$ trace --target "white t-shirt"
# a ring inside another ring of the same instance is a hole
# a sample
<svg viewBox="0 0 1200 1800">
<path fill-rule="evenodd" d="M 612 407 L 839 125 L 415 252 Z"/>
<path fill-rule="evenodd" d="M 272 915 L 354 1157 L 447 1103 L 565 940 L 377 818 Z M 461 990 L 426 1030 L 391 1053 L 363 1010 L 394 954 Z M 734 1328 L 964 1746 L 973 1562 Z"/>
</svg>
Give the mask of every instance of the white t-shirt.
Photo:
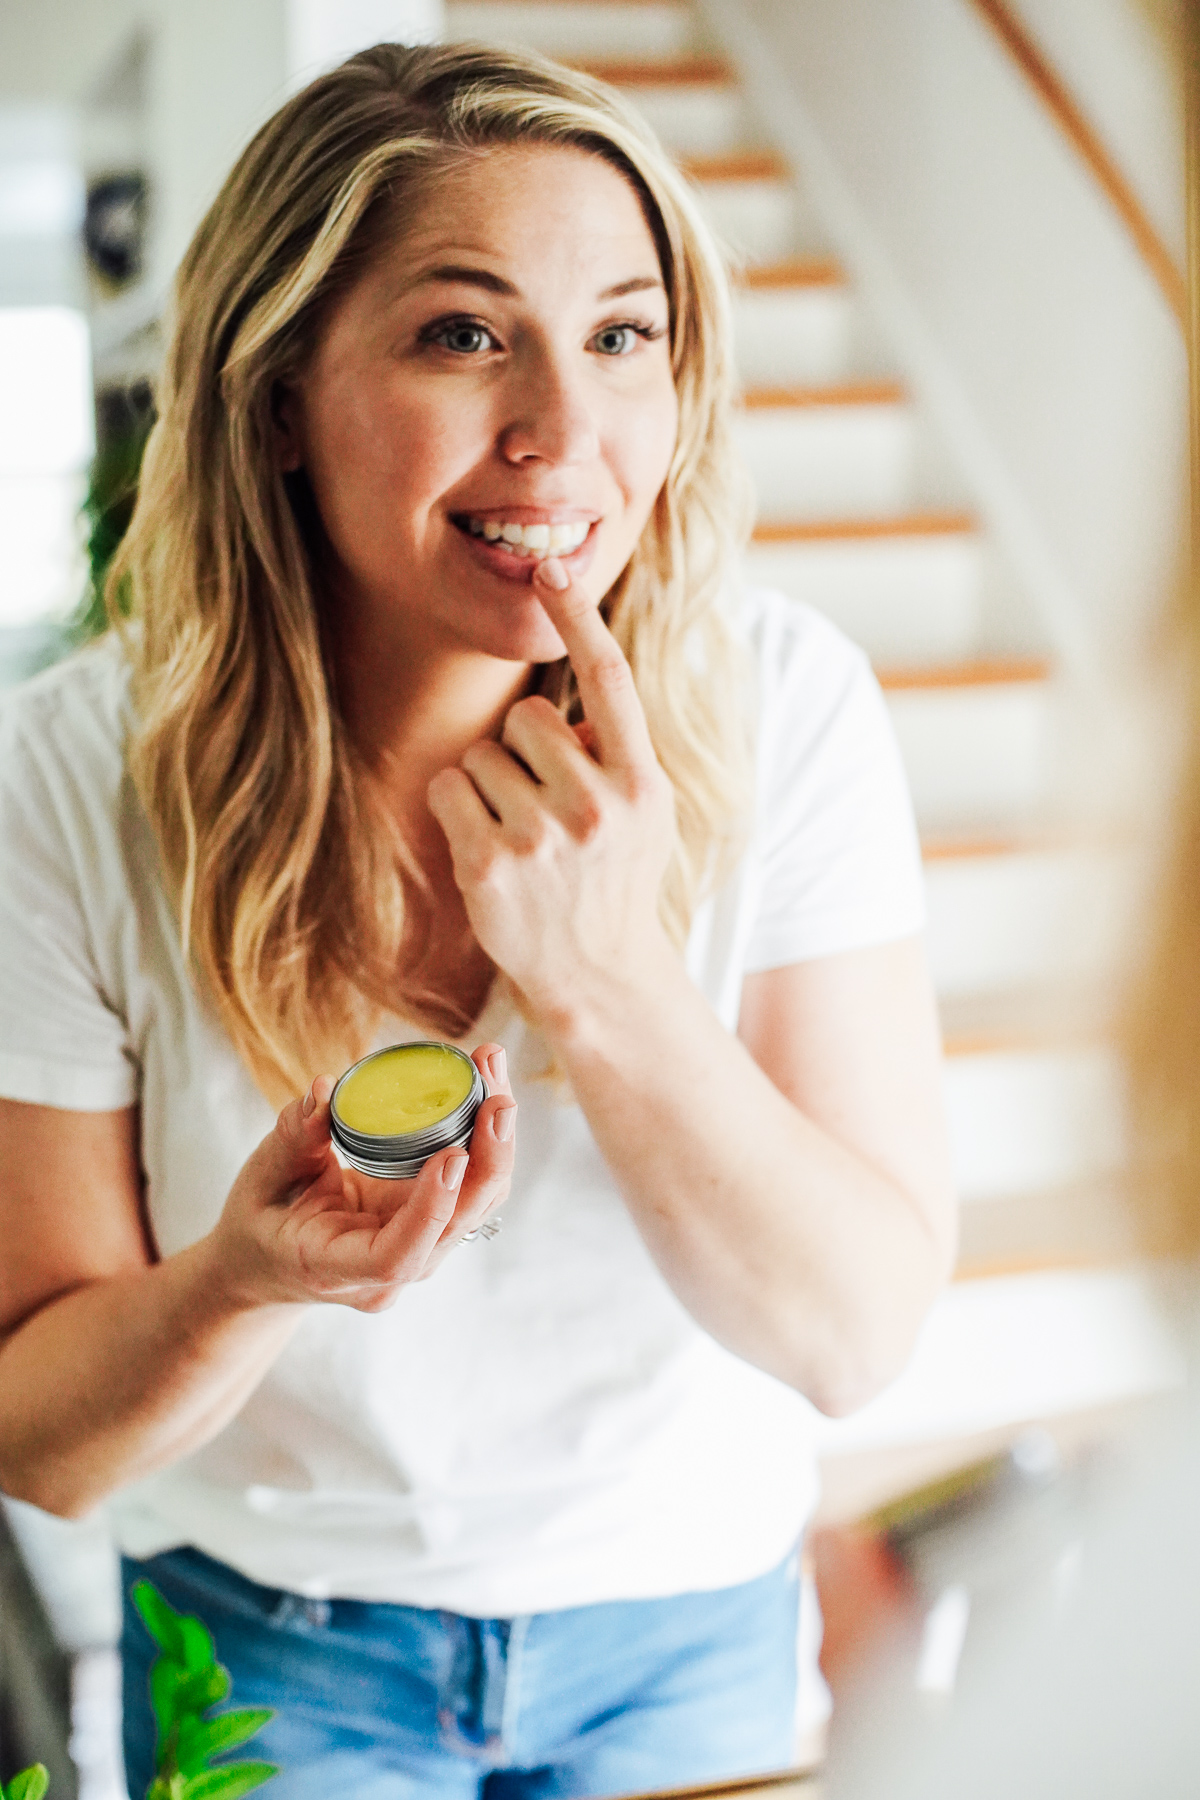
<svg viewBox="0 0 1200 1800">
<path fill-rule="evenodd" d="M 787 1555 L 816 1497 L 806 1401 L 717 1345 L 679 1304 L 643 1245 L 579 1109 L 544 1079 L 546 1046 L 497 992 L 471 1036 L 504 1042 L 520 1107 L 517 1169 L 499 1237 L 465 1246 L 381 1315 L 317 1304 L 236 1418 L 203 1448 L 110 1502 L 118 1540 L 135 1557 L 188 1542 L 262 1583 L 308 1594 L 395 1601 L 488 1617 L 715 1588 L 755 1578 Z M 128 718 L 127 673 L 119 643 L 107 639 L 5 697 L 0 714 L 0 1095 L 64 1108 L 101 1111 L 139 1103 L 149 1219 L 163 1257 L 195 1241 L 214 1226 L 235 1175 L 274 1116 L 187 977 L 151 834 L 122 763 Z M 736 1027 L 743 974 L 908 936 L 924 921 L 919 854 L 902 770 L 880 693 L 863 656 L 818 615 L 773 593 L 752 592 L 743 609 L 757 680 L 757 798 L 752 840 L 735 874 L 698 915 L 688 949 L 689 971 L 729 1030 Z M 390 1026 L 380 1041 L 424 1034 Z"/>
</svg>

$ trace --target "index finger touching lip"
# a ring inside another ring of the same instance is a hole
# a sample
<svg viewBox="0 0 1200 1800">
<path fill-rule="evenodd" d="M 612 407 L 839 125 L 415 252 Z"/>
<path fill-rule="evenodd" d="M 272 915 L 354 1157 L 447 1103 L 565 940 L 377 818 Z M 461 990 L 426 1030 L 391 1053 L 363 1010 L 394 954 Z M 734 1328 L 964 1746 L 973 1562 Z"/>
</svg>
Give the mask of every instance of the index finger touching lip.
<svg viewBox="0 0 1200 1800">
<path fill-rule="evenodd" d="M 657 763 L 641 703 L 627 662 L 589 594 L 571 578 L 559 559 L 551 557 L 539 564 L 534 575 L 534 591 L 563 642 L 576 677 L 586 719 L 594 732 L 600 765 L 640 770 Z"/>
</svg>

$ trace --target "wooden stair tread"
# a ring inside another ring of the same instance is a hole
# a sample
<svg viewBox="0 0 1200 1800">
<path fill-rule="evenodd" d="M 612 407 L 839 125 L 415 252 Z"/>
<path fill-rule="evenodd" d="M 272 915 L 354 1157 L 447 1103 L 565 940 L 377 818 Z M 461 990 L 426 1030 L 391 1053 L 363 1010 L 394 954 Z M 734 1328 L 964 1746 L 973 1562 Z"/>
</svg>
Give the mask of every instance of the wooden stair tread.
<svg viewBox="0 0 1200 1800">
<path fill-rule="evenodd" d="M 1037 854 L 1091 846 L 1090 842 L 1060 826 L 1047 826 L 1040 829 L 1006 831 L 995 829 L 972 832 L 928 832 L 921 835 L 922 858 L 926 862 L 965 862 L 1019 855 Z"/>
<path fill-rule="evenodd" d="M 886 666 L 875 669 L 882 688 L 887 692 L 1010 685 L 1027 685 L 1045 682 L 1052 674 L 1052 665 L 1046 658 L 1033 656 L 985 656 L 963 661 L 910 667 Z"/>
<path fill-rule="evenodd" d="M 1100 1029 L 1072 1031 L 1064 1026 L 1060 1033 L 1025 1031 L 1015 1025 L 1011 1028 L 982 1029 L 977 1032 L 946 1033 L 943 1040 L 943 1055 L 948 1059 L 972 1056 L 1029 1054 L 1099 1047 L 1104 1043 L 1104 1036 Z"/>
<path fill-rule="evenodd" d="M 757 544 L 798 544 L 853 540 L 960 536 L 973 535 L 978 531 L 977 521 L 969 513 L 953 511 L 928 511 L 895 516 L 820 520 L 797 522 L 776 520 L 759 522 L 754 528 L 752 541 Z"/>
<path fill-rule="evenodd" d="M 1137 1259 L 1142 1250 L 1136 1231 L 1135 1196 L 1128 1185 L 1115 1178 L 1072 1186 L 969 1201 L 960 1208 L 960 1245 L 954 1280 L 969 1281 L 1052 1270 L 1110 1268 Z"/>
<path fill-rule="evenodd" d="M 740 397 L 740 406 L 749 411 L 768 409 L 807 409 L 825 407 L 878 406 L 892 406 L 905 403 L 908 397 L 902 383 L 890 380 L 866 380 L 812 387 L 800 385 L 778 386 L 758 386 L 744 390 Z"/>
<path fill-rule="evenodd" d="M 566 58 L 568 66 L 613 86 L 638 88 L 651 87 L 697 87 L 730 89 L 736 86 L 735 77 L 725 62 L 717 56 L 696 54 L 665 59 L 638 58 L 625 59 L 591 58 L 576 60 Z"/>
<path fill-rule="evenodd" d="M 789 181 L 792 175 L 788 164 L 778 152 L 768 149 L 748 149 L 714 156 L 689 155 L 680 159 L 680 166 L 687 177 L 695 182 L 703 183 L 763 181 Z"/>
<path fill-rule="evenodd" d="M 1041 1274 L 1099 1272 L 1104 1270 L 1117 1271 L 1128 1267 L 1137 1260 L 1132 1248 L 1126 1253 L 1118 1250 L 1108 1251 L 1098 1247 L 1094 1252 L 1086 1249 L 1034 1252 L 977 1259 L 957 1265 L 950 1279 L 955 1285 Z"/>
<path fill-rule="evenodd" d="M 981 860 L 1001 856 L 1067 852 L 1129 857 L 1136 849 L 1137 839 L 1127 826 L 1115 821 L 1071 821 L 1058 815 L 1031 818 L 1015 825 L 983 825 L 973 828 L 926 829 L 921 835 L 922 854 L 926 861 Z"/>
<path fill-rule="evenodd" d="M 983 1054 L 1051 1051 L 1101 1047 L 1112 1038 L 1112 1016 L 1107 997 L 1095 987 L 1040 985 L 1034 989 L 1013 989 L 995 993 L 945 997 L 939 1006 L 945 1053 L 948 1058 Z"/>
<path fill-rule="evenodd" d="M 847 282 L 845 271 L 836 258 L 816 256 L 796 256 L 765 263 L 753 264 L 734 272 L 734 287 L 753 291 L 818 287 L 846 286 Z"/>
</svg>

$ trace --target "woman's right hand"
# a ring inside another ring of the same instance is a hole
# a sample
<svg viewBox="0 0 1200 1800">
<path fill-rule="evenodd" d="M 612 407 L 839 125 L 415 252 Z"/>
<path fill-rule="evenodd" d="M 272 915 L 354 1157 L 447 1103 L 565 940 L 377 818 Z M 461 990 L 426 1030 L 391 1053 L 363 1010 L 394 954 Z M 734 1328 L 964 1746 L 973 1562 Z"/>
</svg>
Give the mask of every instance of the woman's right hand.
<svg viewBox="0 0 1200 1800">
<path fill-rule="evenodd" d="M 289 1104 L 238 1175 L 211 1239 L 218 1283 L 238 1304 L 248 1307 L 330 1301 L 370 1313 L 390 1306 L 404 1285 L 423 1279 L 507 1196 L 514 1159 L 516 1111 L 500 1046 L 487 1043 L 472 1055 L 490 1093 L 478 1111 L 468 1151 L 452 1147 L 431 1157 L 417 1177 L 408 1181 L 372 1178 L 341 1166 L 332 1147 L 329 1122 L 333 1078 L 317 1077 L 305 1098 Z"/>
</svg>

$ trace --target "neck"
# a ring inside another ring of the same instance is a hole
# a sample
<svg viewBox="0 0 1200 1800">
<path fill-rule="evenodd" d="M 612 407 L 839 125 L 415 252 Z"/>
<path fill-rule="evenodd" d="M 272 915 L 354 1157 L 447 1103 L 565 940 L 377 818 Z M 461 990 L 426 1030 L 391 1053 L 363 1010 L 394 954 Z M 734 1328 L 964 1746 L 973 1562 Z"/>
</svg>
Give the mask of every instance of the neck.
<svg viewBox="0 0 1200 1800">
<path fill-rule="evenodd" d="M 425 821 L 432 822 L 424 800 L 428 783 L 439 770 L 455 765 L 471 743 L 486 737 L 498 738 L 508 709 L 528 689 L 532 665 L 501 660 L 457 645 L 416 640 L 414 634 L 396 632 L 383 641 L 373 632 L 368 643 L 348 635 L 334 645 L 340 707 L 354 738 L 410 832 L 421 838 Z"/>
</svg>

